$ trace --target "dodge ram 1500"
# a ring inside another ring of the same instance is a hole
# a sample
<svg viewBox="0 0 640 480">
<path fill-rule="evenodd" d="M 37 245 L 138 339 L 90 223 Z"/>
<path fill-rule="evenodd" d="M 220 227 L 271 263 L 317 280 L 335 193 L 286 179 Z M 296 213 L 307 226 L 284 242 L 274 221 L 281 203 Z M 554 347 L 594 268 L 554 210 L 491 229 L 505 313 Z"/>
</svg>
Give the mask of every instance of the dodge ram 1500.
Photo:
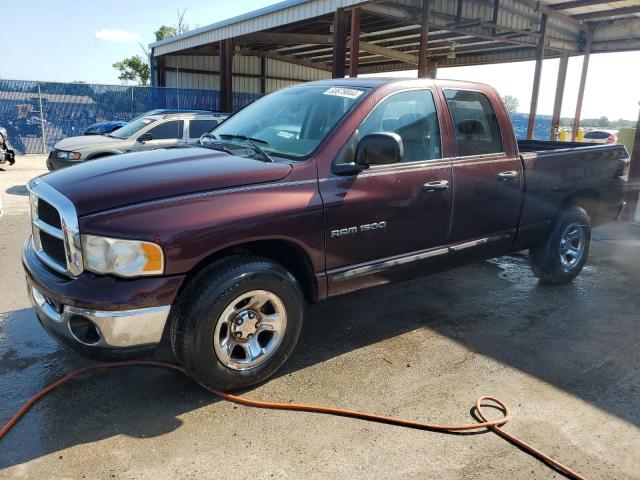
<svg viewBox="0 0 640 480">
<path fill-rule="evenodd" d="M 122 155 L 117 162 L 100 159 L 37 178 L 29 183 L 32 231 L 22 253 L 30 296 L 41 325 L 56 339 L 85 355 L 102 360 L 150 354 L 163 338 L 170 342 L 178 361 L 202 383 L 222 390 L 246 387 L 267 379 L 285 362 L 299 339 L 305 304 L 363 288 L 422 275 L 469 262 L 528 249 L 533 273 L 543 282 L 559 284 L 571 281 L 587 262 L 592 226 L 615 219 L 623 205 L 623 173 L 629 158 L 623 146 L 517 141 L 502 101 L 493 88 L 480 84 L 437 80 L 337 79 L 303 84 L 269 94 L 227 119 L 195 147 L 177 147 Z"/>
</svg>

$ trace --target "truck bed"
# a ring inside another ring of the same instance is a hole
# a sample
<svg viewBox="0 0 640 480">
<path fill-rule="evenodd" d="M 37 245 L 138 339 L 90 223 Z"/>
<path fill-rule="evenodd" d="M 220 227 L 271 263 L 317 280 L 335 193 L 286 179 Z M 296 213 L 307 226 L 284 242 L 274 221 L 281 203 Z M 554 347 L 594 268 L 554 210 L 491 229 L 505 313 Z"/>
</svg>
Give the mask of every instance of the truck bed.
<svg viewBox="0 0 640 480">
<path fill-rule="evenodd" d="M 551 220 L 561 203 L 572 193 L 591 197 L 593 204 L 591 213 L 594 225 L 613 219 L 617 206 L 610 200 L 617 198 L 623 183 L 621 179 L 629 162 L 629 156 L 623 144 L 587 144 L 572 142 L 558 142 L 531 140 L 517 140 L 524 168 L 525 184 L 525 198 L 522 214 L 522 225 Z"/>
</svg>

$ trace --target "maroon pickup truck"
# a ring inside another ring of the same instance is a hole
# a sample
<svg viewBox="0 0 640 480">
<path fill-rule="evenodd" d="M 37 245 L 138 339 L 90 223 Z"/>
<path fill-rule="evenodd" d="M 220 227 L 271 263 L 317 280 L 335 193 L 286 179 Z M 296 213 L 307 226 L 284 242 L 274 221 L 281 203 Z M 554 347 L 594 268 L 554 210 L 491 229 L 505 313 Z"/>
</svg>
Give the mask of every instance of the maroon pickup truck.
<svg viewBox="0 0 640 480">
<path fill-rule="evenodd" d="M 30 296 L 41 324 L 52 336 L 80 353 L 100 360 L 147 355 L 163 340 L 170 342 L 178 361 L 202 383 L 222 390 L 246 387 L 269 378 L 291 354 L 301 329 L 305 305 L 347 292 L 430 273 L 472 261 L 528 249 L 533 273 L 543 282 L 559 284 L 571 281 L 581 271 L 588 257 L 592 226 L 615 219 L 623 206 L 623 174 L 629 160 L 624 146 L 517 141 L 503 104 L 493 88 L 473 83 L 428 80 L 342 79 L 303 84 L 269 94 L 228 119 L 193 147 L 181 147 L 122 155 L 118 163 L 100 159 L 40 177 L 29 182 L 33 234 L 24 245 L 23 260 Z"/>
</svg>

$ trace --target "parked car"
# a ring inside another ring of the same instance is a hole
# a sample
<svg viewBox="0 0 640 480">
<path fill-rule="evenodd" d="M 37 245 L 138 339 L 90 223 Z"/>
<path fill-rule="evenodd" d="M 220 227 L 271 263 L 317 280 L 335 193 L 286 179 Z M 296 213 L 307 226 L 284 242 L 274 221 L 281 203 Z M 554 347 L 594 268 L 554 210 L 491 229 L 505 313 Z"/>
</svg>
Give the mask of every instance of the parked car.
<svg viewBox="0 0 640 480">
<path fill-rule="evenodd" d="M 617 138 L 616 132 L 612 131 L 604 130 L 591 130 L 584 133 L 584 143 L 617 143 L 618 139 Z"/>
<path fill-rule="evenodd" d="M 0 164 L 8 163 L 9 165 L 13 165 L 15 162 L 15 151 L 11 144 L 9 140 L 8 134 L 6 129 L 0 126 Z"/>
<path fill-rule="evenodd" d="M 543 283 L 565 284 L 578 275 L 587 261 L 592 227 L 616 218 L 622 209 L 624 180 L 619 175 L 629 160 L 624 145 L 598 145 L 516 140 L 508 114 L 495 89 L 481 84 L 438 80 L 336 79 L 302 84 L 266 95 L 237 113 L 211 132 L 204 147 L 159 150 L 122 155 L 117 168 L 106 158 L 40 177 L 29 183 L 33 236 L 24 244 L 23 261 L 31 299 L 40 322 L 52 336 L 80 353 L 100 360 L 150 354 L 167 337 L 179 362 L 203 384 L 219 389 L 245 388 L 269 378 L 290 356 L 302 328 L 304 305 L 348 292 L 439 271 L 473 261 L 528 249 L 532 271 Z"/>
<path fill-rule="evenodd" d="M 79 136 L 66 138 L 56 143 L 47 160 L 47 166 L 49 170 L 55 170 L 77 164 L 85 161 L 124 153 L 155 149 L 177 145 L 194 145 L 203 133 L 208 132 L 229 116 L 228 114 L 194 110 L 153 110 L 134 119 L 126 125 L 106 135 Z"/>
<path fill-rule="evenodd" d="M 87 127 L 84 132 L 84 135 L 104 135 L 112 132 L 122 127 L 127 124 L 127 122 L 121 121 L 105 121 L 96 123 L 95 123 Z"/>
</svg>

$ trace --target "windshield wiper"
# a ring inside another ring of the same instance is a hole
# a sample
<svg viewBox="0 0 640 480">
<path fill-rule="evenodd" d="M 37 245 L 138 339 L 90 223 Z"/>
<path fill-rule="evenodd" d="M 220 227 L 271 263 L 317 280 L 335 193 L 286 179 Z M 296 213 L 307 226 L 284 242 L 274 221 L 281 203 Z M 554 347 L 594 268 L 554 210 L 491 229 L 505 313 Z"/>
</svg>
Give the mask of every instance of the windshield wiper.
<svg viewBox="0 0 640 480">
<path fill-rule="evenodd" d="M 262 148 L 257 145 L 257 143 L 261 143 L 268 146 L 268 142 L 264 140 L 239 134 L 218 134 L 219 137 L 223 139 L 233 139 L 244 140 L 250 143 L 253 148 L 257 152 L 262 156 L 265 161 L 273 163 L 274 161 Z"/>
</svg>

